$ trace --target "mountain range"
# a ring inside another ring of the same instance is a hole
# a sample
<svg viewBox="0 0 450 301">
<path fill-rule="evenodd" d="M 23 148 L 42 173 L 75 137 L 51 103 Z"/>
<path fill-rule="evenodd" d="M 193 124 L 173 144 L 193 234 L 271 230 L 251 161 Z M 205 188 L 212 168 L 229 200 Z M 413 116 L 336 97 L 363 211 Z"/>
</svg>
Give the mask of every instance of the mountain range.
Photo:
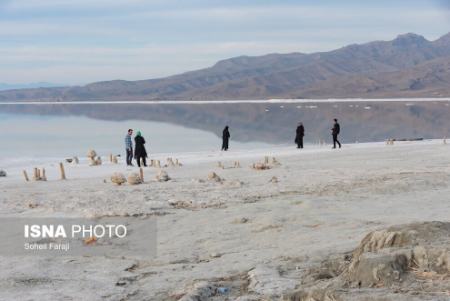
<svg viewBox="0 0 450 301">
<path fill-rule="evenodd" d="M 434 41 L 430 41 L 417 34 L 409 33 L 401 35 L 390 41 L 376 41 L 364 44 L 354 44 L 332 51 L 307 54 L 301 53 L 279 54 L 271 54 L 260 56 L 242 56 L 220 61 L 210 67 L 163 78 L 134 81 L 118 80 L 99 82 L 81 86 L 9 90 L 0 92 L 0 101 L 38 101 L 139 100 L 220 100 L 243 99 L 298 98 L 347 98 L 360 97 L 364 98 L 425 97 L 450 97 L 450 33 Z"/>
<path fill-rule="evenodd" d="M 0 83 L 0 91 L 9 90 L 20 89 L 39 88 L 53 87 L 57 87 L 66 86 L 62 84 L 51 83 L 47 82 L 37 82 L 35 83 L 19 83 L 15 84 L 5 83 Z"/>
</svg>

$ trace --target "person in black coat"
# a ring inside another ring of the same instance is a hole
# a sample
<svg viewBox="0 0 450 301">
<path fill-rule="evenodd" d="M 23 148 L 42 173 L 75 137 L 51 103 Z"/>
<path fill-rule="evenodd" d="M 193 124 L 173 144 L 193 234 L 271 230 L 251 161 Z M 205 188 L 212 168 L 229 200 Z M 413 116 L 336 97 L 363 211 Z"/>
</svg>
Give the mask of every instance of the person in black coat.
<svg viewBox="0 0 450 301">
<path fill-rule="evenodd" d="M 330 130 L 332 130 L 333 144 L 333 149 L 337 148 L 336 147 L 336 143 L 338 144 L 339 148 L 341 148 L 341 144 L 338 139 L 338 135 L 340 134 L 340 126 L 337 119 L 334 119 L 334 123 L 335 121 L 333 128 Z"/>
<path fill-rule="evenodd" d="M 296 132 L 295 143 L 297 144 L 297 148 L 302 149 L 303 149 L 303 144 L 304 132 L 305 130 L 303 124 L 300 122 L 297 127 Z"/>
<path fill-rule="evenodd" d="M 223 151 L 227 151 L 229 146 L 229 140 L 231 136 L 230 137 L 229 128 L 230 127 L 226 126 L 223 131 L 222 140 L 222 149 Z"/>
<path fill-rule="evenodd" d="M 138 131 L 135 137 L 135 158 L 139 167 L 141 167 L 141 159 L 143 164 L 146 168 L 147 164 L 146 163 L 147 153 L 144 145 L 146 144 L 144 137 L 143 138 L 140 131 Z"/>
</svg>

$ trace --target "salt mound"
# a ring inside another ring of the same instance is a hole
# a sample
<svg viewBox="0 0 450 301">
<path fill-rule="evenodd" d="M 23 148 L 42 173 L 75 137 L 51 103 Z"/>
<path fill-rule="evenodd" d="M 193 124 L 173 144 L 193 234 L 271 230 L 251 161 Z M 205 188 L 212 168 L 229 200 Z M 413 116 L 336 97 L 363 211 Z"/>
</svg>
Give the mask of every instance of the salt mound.
<svg viewBox="0 0 450 301">
<path fill-rule="evenodd" d="M 382 231 L 375 231 L 370 233 L 363 239 L 358 247 L 353 253 L 352 260 L 347 272 L 346 278 L 352 285 L 360 287 L 369 287 L 379 285 L 386 286 L 390 286 L 397 282 L 401 282 L 407 278 L 411 278 L 411 270 L 426 271 L 446 276 L 450 276 L 450 223 L 432 222 L 414 224 L 403 226 L 395 226 Z"/>
<path fill-rule="evenodd" d="M 126 182 L 126 178 L 125 177 L 122 173 L 114 173 L 111 177 L 111 182 L 118 185 L 121 185 Z"/>
<path fill-rule="evenodd" d="M 271 169 L 275 167 L 281 166 L 281 162 L 280 164 L 275 157 L 272 157 L 270 163 L 270 159 L 267 155 L 265 158 L 264 156 L 264 162 L 257 162 L 252 164 L 251 167 L 252 168 L 256 170 L 266 170 Z"/>
<path fill-rule="evenodd" d="M 96 157 L 97 155 L 96 151 L 92 149 L 88 151 L 87 156 L 88 158 L 92 158 L 92 159 Z"/>
<path fill-rule="evenodd" d="M 217 182 L 219 183 L 223 181 L 215 172 L 210 172 L 208 175 L 208 180 Z"/>
<path fill-rule="evenodd" d="M 128 184 L 133 185 L 135 185 L 142 184 L 142 180 L 139 173 L 130 173 L 127 179 Z"/>
<path fill-rule="evenodd" d="M 252 166 L 253 169 L 258 170 L 264 170 L 271 169 L 271 166 L 265 163 L 254 163 Z"/>
<path fill-rule="evenodd" d="M 320 301 L 341 300 L 384 300 L 389 301 L 408 300 L 448 300 L 444 299 L 434 299 L 429 296 L 448 296 L 450 285 L 450 222 L 425 222 L 391 227 L 383 230 L 374 231 L 365 236 L 357 248 L 350 254 L 339 260 L 330 260 L 324 261 L 320 268 L 310 270 L 311 282 L 303 284 L 303 289 L 283 295 L 283 300 L 307 301 L 312 300 Z"/>
<path fill-rule="evenodd" d="M 168 175 L 166 171 L 162 170 L 160 170 L 158 174 L 156 176 L 156 180 L 160 182 L 165 182 L 170 180 L 171 179 Z"/>
<path fill-rule="evenodd" d="M 166 158 L 167 166 L 174 167 L 172 166 L 176 166 L 176 165 L 172 158 L 167 158 L 167 160 Z"/>
</svg>

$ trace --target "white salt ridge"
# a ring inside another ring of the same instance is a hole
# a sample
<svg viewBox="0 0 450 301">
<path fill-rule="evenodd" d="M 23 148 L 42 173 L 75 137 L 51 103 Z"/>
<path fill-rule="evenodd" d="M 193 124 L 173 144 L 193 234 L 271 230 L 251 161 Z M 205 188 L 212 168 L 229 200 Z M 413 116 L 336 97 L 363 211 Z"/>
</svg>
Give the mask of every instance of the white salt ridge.
<svg viewBox="0 0 450 301">
<path fill-rule="evenodd" d="M 327 99 L 279 99 L 257 100 L 157 100 L 135 101 L 57 101 L 34 101 L 0 102 L 0 105 L 34 105 L 65 104 L 63 105 L 72 104 L 234 104 L 239 103 L 260 104 L 283 103 L 333 103 L 376 102 L 443 102 L 441 101 L 450 102 L 450 98 L 375 98 L 371 99 L 363 98 L 331 98 Z"/>
</svg>

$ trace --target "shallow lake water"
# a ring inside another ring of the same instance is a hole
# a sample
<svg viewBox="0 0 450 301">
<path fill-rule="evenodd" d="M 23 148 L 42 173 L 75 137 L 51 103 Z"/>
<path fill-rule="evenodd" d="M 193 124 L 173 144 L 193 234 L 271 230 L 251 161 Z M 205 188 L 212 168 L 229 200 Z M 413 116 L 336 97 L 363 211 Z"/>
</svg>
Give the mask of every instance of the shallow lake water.
<svg viewBox="0 0 450 301">
<path fill-rule="evenodd" d="M 224 126 L 229 124 L 231 133 L 230 150 L 251 150 L 281 145 L 289 145 L 294 147 L 295 129 L 300 120 L 304 123 L 306 130 L 305 145 L 322 141 L 330 143 L 333 118 L 338 118 L 341 126 L 340 140 L 345 143 L 381 141 L 391 138 L 399 139 L 410 138 L 437 138 L 450 137 L 450 105 L 448 100 L 436 101 L 421 101 L 416 99 L 395 101 L 348 100 L 344 102 L 278 103 L 178 103 L 174 104 L 120 103 L 28 104 L 10 104 L 0 103 L 0 163 L 23 158 L 56 158 L 75 156 L 84 157 L 89 149 L 94 149 L 101 155 L 124 154 L 124 138 L 128 128 L 141 131 L 147 142 L 146 148 L 150 154 L 171 154 L 175 153 L 221 151 L 221 133 Z"/>
<path fill-rule="evenodd" d="M 220 150 L 221 144 L 221 138 L 217 135 L 210 132 L 167 123 L 137 120 L 115 121 L 93 119 L 81 116 L 63 116 L 12 114 L 0 113 L 0 141 L 2 141 L 0 149 L 0 159 L 23 157 L 57 157 L 84 156 L 90 148 L 95 149 L 100 155 L 119 154 L 124 154 L 124 139 L 128 128 L 141 131 L 146 140 L 146 148 L 149 153 L 175 153 Z M 231 147 L 236 150 L 258 148 L 269 146 L 269 144 L 257 142 L 243 142 L 231 141 Z M 220 133 L 222 129 L 218 128 L 216 132 Z"/>
</svg>

